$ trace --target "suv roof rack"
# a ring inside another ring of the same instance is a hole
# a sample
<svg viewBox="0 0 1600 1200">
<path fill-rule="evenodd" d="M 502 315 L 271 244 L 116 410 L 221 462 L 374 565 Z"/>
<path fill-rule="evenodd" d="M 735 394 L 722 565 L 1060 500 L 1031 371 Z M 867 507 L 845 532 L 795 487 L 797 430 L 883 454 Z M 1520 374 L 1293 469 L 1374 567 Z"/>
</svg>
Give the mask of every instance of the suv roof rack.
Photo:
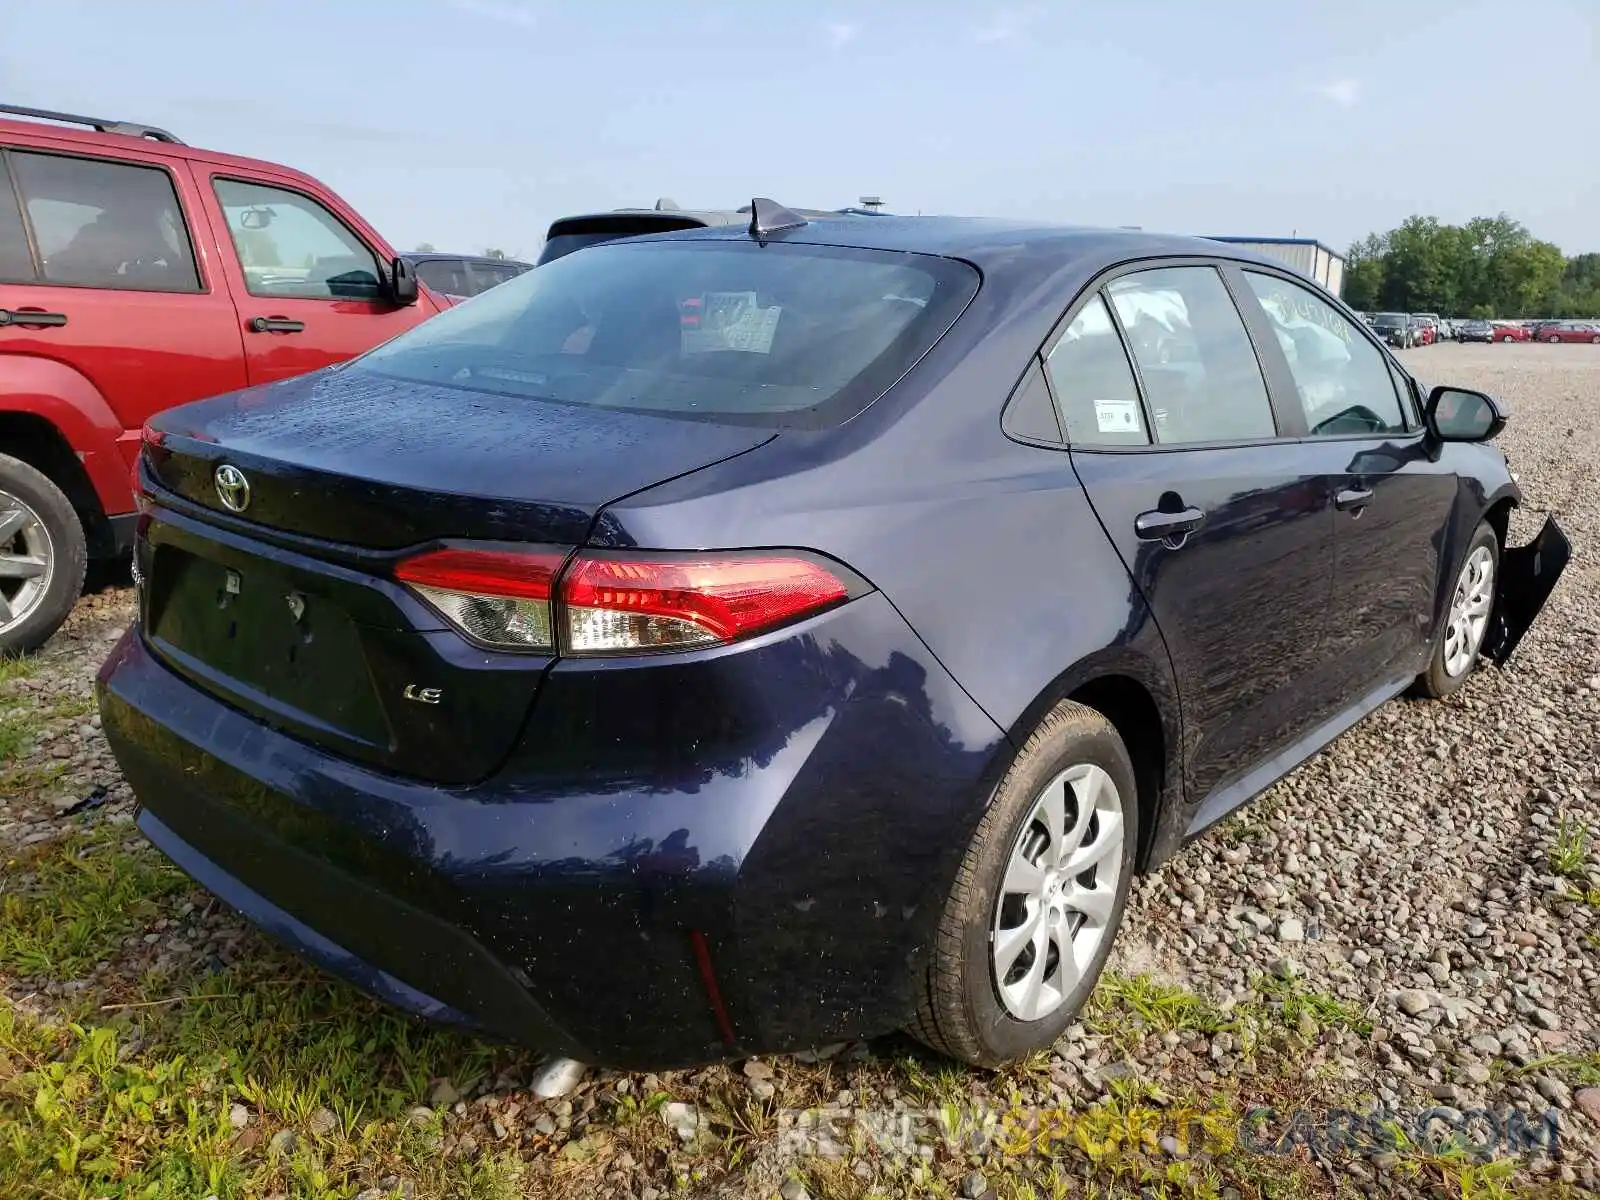
<svg viewBox="0 0 1600 1200">
<path fill-rule="evenodd" d="M 28 107 L 0 104 L 0 114 L 8 114 L 22 117 L 86 126 L 103 133 L 111 133 L 143 138 L 166 143 L 182 145 L 182 141 L 166 130 L 157 127 Z"/>
</svg>

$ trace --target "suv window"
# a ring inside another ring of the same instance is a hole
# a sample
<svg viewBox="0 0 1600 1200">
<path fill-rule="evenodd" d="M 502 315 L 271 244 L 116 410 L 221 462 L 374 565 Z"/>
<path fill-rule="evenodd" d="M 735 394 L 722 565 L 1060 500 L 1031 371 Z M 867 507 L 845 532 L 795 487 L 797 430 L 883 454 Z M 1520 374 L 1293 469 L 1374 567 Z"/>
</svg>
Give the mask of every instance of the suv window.
<svg viewBox="0 0 1600 1200">
<path fill-rule="evenodd" d="M 1135 356 L 1159 443 L 1175 443 L 1261 439 L 1275 436 L 1276 428 L 1263 376 L 1243 322 L 1218 272 L 1213 268 L 1196 266 L 1144 270 L 1116 279 L 1105 289 Z"/>
<path fill-rule="evenodd" d="M 1066 426 L 1068 442 L 1074 445 L 1115 445 L 1148 444 L 1150 440 L 1133 372 L 1122 343 L 1102 298 L 1097 295 L 1078 313 L 1046 360 L 1050 381 Z"/>
<path fill-rule="evenodd" d="M 376 300 L 382 297 L 377 258 L 360 239 L 319 202 L 285 189 L 219 178 L 214 181 L 215 193 L 225 215 L 231 237 L 243 270 L 247 289 L 252 295 L 291 298 Z"/>
<path fill-rule="evenodd" d="M 31 282 L 36 278 L 32 256 L 29 249 L 26 232 L 10 181 L 4 157 L 0 155 L 0 280 Z"/>
<path fill-rule="evenodd" d="M 526 266 L 478 260 L 471 260 L 467 265 L 473 284 L 474 290 L 471 294 L 476 294 L 510 280 L 527 270 Z"/>
<path fill-rule="evenodd" d="M 469 296 L 473 294 L 466 263 L 460 259 L 428 259 L 417 264 L 416 271 L 419 279 L 431 290 L 453 296 Z"/>
<path fill-rule="evenodd" d="M 159 168 L 48 154 L 12 152 L 9 156 L 12 175 L 31 225 L 44 282 L 117 289 L 177 292 L 201 290 L 191 244 L 171 178 Z"/>
<path fill-rule="evenodd" d="M 1244 275 L 1266 314 L 1289 365 L 1310 433 L 1315 436 L 1404 432 L 1406 424 L 1385 356 L 1363 336 L 1355 332 L 1337 310 L 1302 285 L 1274 276 L 1246 270 Z"/>
</svg>

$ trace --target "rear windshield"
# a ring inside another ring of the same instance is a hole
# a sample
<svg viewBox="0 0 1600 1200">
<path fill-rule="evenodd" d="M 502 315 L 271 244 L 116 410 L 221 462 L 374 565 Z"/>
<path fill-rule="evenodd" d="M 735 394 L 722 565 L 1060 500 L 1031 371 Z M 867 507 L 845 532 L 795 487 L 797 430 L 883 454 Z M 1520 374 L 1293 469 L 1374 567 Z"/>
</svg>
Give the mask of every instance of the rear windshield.
<svg viewBox="0 0 1600 1200">
<path fill-rule="evenodd" d="M 974 268 L 954 260 L 917 254 L 738 240 L 652 241 L 600 245 L 537 268 L 435 317 L 361 357 L 349 368 L 394 378 L 564 403 L 769 426 L 816 427 L 845 419 L 875 399 L 938 340 L 972 297 L 980 282 Z"/>
</svg>

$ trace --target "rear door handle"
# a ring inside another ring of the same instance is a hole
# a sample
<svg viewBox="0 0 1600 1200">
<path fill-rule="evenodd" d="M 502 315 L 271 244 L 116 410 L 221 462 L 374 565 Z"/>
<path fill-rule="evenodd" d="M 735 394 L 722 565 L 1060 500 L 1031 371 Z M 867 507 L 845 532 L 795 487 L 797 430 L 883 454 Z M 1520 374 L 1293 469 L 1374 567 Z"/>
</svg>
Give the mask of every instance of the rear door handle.
<svg viewBox="0 0 1600 1200">
<path fill-rule="evenodd" d="M 12 310 L 0 309 L 0 326 L 14 325 L 28 327 L 58 327 L 67 325 L 67 316 L 62 313 L 47 312 L 39 310 Z"/>
<path fill-rule="evenodd" d="M 1358 488 L 1347 488 L 1338 492 L 1335 497 L 1335 507 L 1340 511 L 1360 511 L 1372 500 L 1373 494 L 1370 489 Z"/>
<path fill-rule="evenodd" d="M 250 320 L 249 327 L 253 333 L 295 333 L 302 332 L 305 328 L 304 322 L 285 318 L 256 316 Z"/>
<path fill-rule="evenodd" d="M 1173 512 L 1153 510 L 1139 514 L 1135 520 L 1135 533 L 1140 540 L 1159 541 L 1183 537 L 1199 528 L 1204 522 L 1207 514 L 1202 510 L 1192 506 Z"/>
</svg>

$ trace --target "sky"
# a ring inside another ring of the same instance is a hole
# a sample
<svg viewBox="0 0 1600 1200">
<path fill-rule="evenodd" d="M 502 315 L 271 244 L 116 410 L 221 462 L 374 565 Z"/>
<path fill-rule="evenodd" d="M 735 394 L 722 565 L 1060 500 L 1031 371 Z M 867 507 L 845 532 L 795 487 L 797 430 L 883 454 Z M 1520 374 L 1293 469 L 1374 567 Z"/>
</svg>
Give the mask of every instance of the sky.
<svg viewBox="0 0 1600 1200">
<path fill-rule="evenodd" d="M 794 206 L 839 207 L 875 193 L 890 211 L 995 216 L 1191 233 L 1315 237 L 1338 249 L 1417 212 L 1453 222 L 1504 211 L 1568 253 L 1600 249 L 1600 0 L 1400 4 L 1367 0 L 1070 0 L 997 4 L 935 0 L 701 0 L 691 4 L 549 0 L 54 0 L 0 4 L 0 101 L 163 125 L 191 144 L 282 162 L 321 178 L 399 246 L 535 255 L 549 221 L 566 214 L 673 200 L 685 207 L 735 207 L 760 194 Z"/>
</svg>

